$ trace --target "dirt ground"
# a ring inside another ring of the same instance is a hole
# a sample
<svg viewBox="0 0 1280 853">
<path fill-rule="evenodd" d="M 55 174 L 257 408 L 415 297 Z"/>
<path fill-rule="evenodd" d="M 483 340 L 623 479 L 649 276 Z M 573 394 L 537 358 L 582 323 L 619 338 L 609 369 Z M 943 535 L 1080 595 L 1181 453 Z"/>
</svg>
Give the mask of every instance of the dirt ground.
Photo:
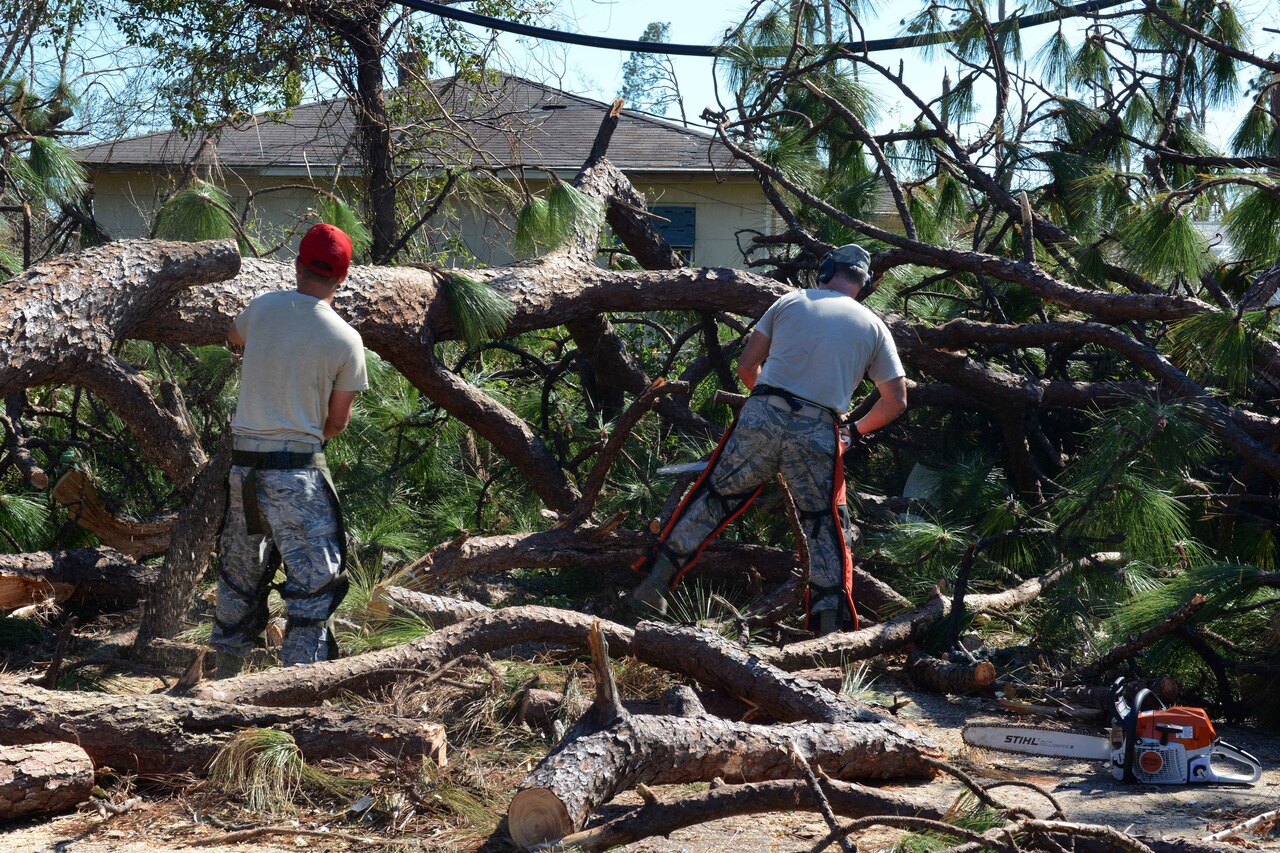
<svg viewBox="0 0 1280 853">
<path fill-rule="evenodd" d="M 907 719 L 932 734 L 951 758 L 979 777 L 1023 779 L 1047 787 L 1062 803 L 1070 820 L 1105 824 L 1137 834 L 1192 839 L 1280 806 L 1280 736 L 1246 729 L 1221 728 L 1219 734 L 1259 758 L 1264 766 L 1263 780 L 1252 786 L 1127 786 L 1113 780 L 1103 765 L 976 751 L 961 743 L 960 728 L 966 722 L 1001 718 L 990 700 L 912 694 Z M 0 832 L 0 852 L 9 853 L 172 853 L 193 849 L 221 853 L 277 853 L 302 850 L 471 851 L 483 846 L 476 838 L 448 834 L 397 836 L 390 843 L 366 844 L 361 841 L 283 833 L 237 844 L 216 843 L 228 830 L 194 823 L 185 801 L 144 802 L 123 815 L 105 819 L 91 812 L 13 826 Z M 805 812 L 737 817 L 678 831 L 669 838 L 648 839 L 620 849 L 630 853 L 727 853 L 733 851 L 796 853 L 809 850 L 827 831 L 818 815 Z M 923 786 L 896 788 L 917 796 L 926 790 L 941 806 L 951 803 L 962 789 L 955 782 L 939 781 Z M 327 826 L 318 816 L 300 821 L 301 828 L 384 838 L 383 833 L 331 820 Z M 1000 792 L 1005 801 L 1047 814 L 1044 800 L 1030 794 Z M 895 836 L 887 832 L 859 839 L 861 850 L 887 850 Z M 1254 849 L 1280 850 L 1280 835 L 1252 840 Z M 607 809 L 613 811 L 640 802 L 628 793 Z M 483 845 L 486 852 L 506 849 L 502 844 Z"/>
</svg>

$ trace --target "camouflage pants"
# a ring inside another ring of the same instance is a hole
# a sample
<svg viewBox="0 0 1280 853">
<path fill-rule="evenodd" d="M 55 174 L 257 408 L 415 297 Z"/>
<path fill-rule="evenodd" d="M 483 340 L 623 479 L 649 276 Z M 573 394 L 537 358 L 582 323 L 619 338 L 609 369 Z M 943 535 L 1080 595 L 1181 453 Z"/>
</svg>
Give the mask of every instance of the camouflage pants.
<svg viewBox="0 0 1280 853">
<path fill-rule="evenodd" d="M 229 477 L 230 499 L 221 541 L 222 564 L 218 585 L 212 646 L 218 651 L 239 656 L 247 654 L 267 623 L 267 596 L 276 570 L 273 548 L 284 562 L 286 579 L 281 591 L 288 617 L 281 655 L 285 666 L 328 659 L 330 638 L 328 622 L 347 586 L 341 580 L 342 548 L 338 511 L 321 470 L 312 468 L 278 470 L 256 469 L 256 493 L 259 507 L 271 536 L 249 533 L 243 497 L 243 482 L 255 469 L 243 466 L 232 466 Z"/>
<path fill-rule="evenodd" d="M 811 617 L 822 610 L 836 610 L 844 623 L 856 621 L 852 599 L 852 565 L 844 532 L 848 524 L 838 430 L 829 415 L 812 416 L 813 406 L 804 414 L 791 411 L 790 406 L 777 397 L 759 396 L 749 398 L 703 475 L 674 514 L 656 548 L 650 566 L 664 560 L 676 569 L 672 588 L 696 560 L 702 549 L 748 506 L 769 479 L 781 473 L 796 504 L 809 556 L 809 585 L 808 610 Z"/>
</svg>

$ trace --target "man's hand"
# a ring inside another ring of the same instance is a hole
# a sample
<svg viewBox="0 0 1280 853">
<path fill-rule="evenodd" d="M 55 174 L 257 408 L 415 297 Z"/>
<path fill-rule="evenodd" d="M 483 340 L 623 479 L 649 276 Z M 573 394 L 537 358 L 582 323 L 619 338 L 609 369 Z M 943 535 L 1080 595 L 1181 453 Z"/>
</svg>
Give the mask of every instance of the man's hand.
<svg viewBox="0 0 1280 853">
<path fill-rule="evenodd" d="M 340 434 L 349 424 L 354 400 L 358 392 L 354 391 L 341 391 L 333 390 L 330 395 L 326 421 L 324 427 L 324 437 L 326 441 Z"/>
<path fill-rule="evenodd" d="M 226 335 L 226 339 L 231 346 L 236 347 L 243 347 L 246 342 L 245 338 L 237 331 L 234 321 L 229 328 Z"/>
</svg>

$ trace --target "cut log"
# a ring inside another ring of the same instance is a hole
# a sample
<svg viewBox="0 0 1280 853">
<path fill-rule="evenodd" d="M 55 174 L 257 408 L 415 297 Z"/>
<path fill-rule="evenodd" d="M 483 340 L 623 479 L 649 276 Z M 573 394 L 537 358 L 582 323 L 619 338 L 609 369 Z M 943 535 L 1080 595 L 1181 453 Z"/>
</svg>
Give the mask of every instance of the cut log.
<svg viewBox="0 0 1280 853">
<path fill-rule="evenodd" d="M 110 548 L 85 548 L 0 555 L 0 611 L 46 602 L 66 603 L 98 612 L 131 608 L 144 598 L 158 574 L 155 568 L 142 565 Z"/>
<path fill-rule="evenodd" d="M 378 587 L 369 608 L 377 612 L 390 613 L 393 608 L 410 613 L 423 619 L 434 628 L 439 629 L 473 617 L 493 612 L 492 608 L 482 604 L 461 599 L 424 593 L 396 586 Z"/>
<path fill-rule="evenodd" d="M 345 691 L 365 691 L 392 683 L 407 671 L 433 672 L 464 654 L 491 652 L 525 643 L 542 642 L 558 643 L 585 650 L 592 617 L 577 612 L 537 606 L 523 606 L 499 610 L 461 622 L 416 641 L 391 648 L 340 659 L 271 670 L 200 685 L 192 692 L 198 698 L 258 705 L 304 705 L 316 703 Z M 632 629 L 613 623 L 604 623 L 607 637 L 618 655 L 630 654 Z"/>
<path fill-rule="evenodd" d="M 638 785 L 701 783 L 725 776 L 749 782 L 801 776 L 805 770 L 796 761 L 804 761 L 835 779 L 932 778 L 937 772 L 928 759 L 939 754 L 936 746 L 922 734 L 891 721 L 845 722 L 835 725 L 807 723 L 759 726 L 712 718 L 630 715 L 621 706 L 607 662 L 608 647 L 598 625 L 592 631 L 593 668 L 596 672 L 596 700 L 561 743 L 523 782 L 508 810 L 508 828 L 514 841 L 524 849 L 580 831 L 594 810 L 623 790 Z"/>
<path fill-rule="evenodd" d="M 755 654 L 708 630 L 644 621 L 636 629 L 633 641 L 633 653 L 637 659 L 654 666 L 691 677 L 704 685 L 744 701 L 770 717 L 783 722 L 801 721 L 831 723 L 881 721 L 881 715 L 847 697 L 775 667 Z"/>
<path fill-rule="evenodd" d="M 925 654 L 917 653 L 909 657 L 906 668 L 911 678 L 918 686 L 934 692 L 948 694 L 958 694 L 967 693 L 990 685 L 995 682 L 997 675 L 995 666 L 990 661 L 982 661 L 972 664 L 955 664 Z"/>
<path fill-rule="evenodd" d="M 52 495 L 59 504 L 68 509 L 68 519 L 96 535 L 103 544 L 135 559 L 139 559 L 160 554 L 166 550 L 177 518 L 176 512 L 149 520 L 139 520 L 116 514 L 109 509 L 105 498 L 94 482 L 86 473 L 73 468 L 61 477 L 54 486 Z"/>
<path fill-rule="evenodd" d="M 94 784 L 94 766 L 85 750 L 71 743 L 53 742 L 24 745 L 0 746 L 0 821 L 70 811 L 90 797 Z"/>
<path fill-rule="evenodd" d="M 427 756 L 441 764 L 446 758 L 444 726 L 434 723 L 334 709 L 262 709 L 156 695 L 130 696 L 54 691 L 9 682 L 0 685 L 0 743 L 15 745 L 57 741 L 79 744 L 97 765 L 149 776 L 185 772 L 201 773 L 220 747 L 242 728 L 273 728 L 290 734 L 308 760 L 335 758 L 369 759 L 384 756 L 412 758 Z"/>
</svg>

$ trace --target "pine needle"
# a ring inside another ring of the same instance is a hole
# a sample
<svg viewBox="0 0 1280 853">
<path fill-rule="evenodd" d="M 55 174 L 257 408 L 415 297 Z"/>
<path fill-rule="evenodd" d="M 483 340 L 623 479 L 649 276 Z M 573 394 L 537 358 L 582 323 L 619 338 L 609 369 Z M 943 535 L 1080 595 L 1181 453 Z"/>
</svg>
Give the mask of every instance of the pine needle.
<svg viewBox="0 0 1280 853">
<path fill-rule="evenodd" d="M 87 187 L 87 178 L 84 168 L 72 150 L 53 138 L 38 136 L 31 140 L 27 161 L 30 176 L 38 183 L 39 196 L 59 202 L 73 202 L 85 194 Z"/>
<path fill-rule="evenodd" d="M 295 799 L 306 787 L 341 794 L 362 783 L 343 780 L 307 765 L 293 737 L 287 733 L 271 729 L 253 728 L 237 732 L 219 751 L 210 765 L 209 776 L 210 782 L 224 792 L 242 796 L 251 810 L 275 813 L 290 810 Z"/>
<path fill-rule="evenodd" d="M 1152 279 L 1176 275 L 1195 280 L 1214 262 L 1206 240 L 1187 216 L 1169 209 L 1158 200 L 1153 204 L 1135 211 L 1116 231 L 1116 235 L 1126 255 L 1138 271 Z"/>
<path fill-rule="evenodd" d="M 448 271 L 441 280 L 453 320 L 459 334 L 470 346 L 478 345 L 489 338 L 503 333 L 516 308 L 503 296 L 487 284 L 458 271 Z"/>
<path fill-rule="evenodd" d="M 1259 337 L 1267 331 L 1269 323 L 1266 311 L 1246 312 L 1238 321 L 1235 315 L 1223 312 L 1204 312 L 1177 322 L 1170 327 L 1168 338 L 1172 360 L 1202 383 L 1212 383 L 1238 394 L 1244 393 L 1247 389 L 1252 367 L 1253 348 Z"/>
<path fill-rule="evenodd" d="M 225 190 L 201 180 L 196 180 L 167 199 L 157 213 L 154 230 L 155 237 L 161 239 L 194 242 L 237 238 L 237 233 L 225 210 L 230 204 L 230 199 Z"/>
</svg>

